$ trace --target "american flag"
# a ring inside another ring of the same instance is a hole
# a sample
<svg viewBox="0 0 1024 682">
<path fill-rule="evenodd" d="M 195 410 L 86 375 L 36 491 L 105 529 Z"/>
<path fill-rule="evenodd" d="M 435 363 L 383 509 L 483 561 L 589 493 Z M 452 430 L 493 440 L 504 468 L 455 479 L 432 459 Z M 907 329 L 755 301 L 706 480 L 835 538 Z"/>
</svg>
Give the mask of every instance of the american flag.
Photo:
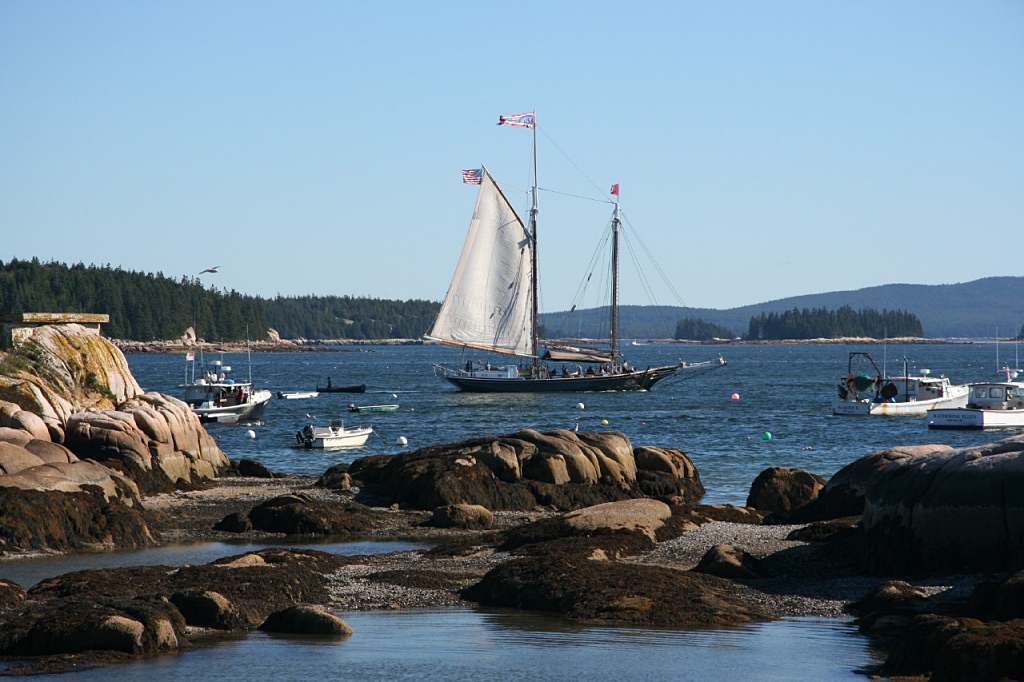
<svg viewBox="0 0 1024 682">
<path fill-rule="evenodd" d="M 499 116 L 499 121 L 497 125 L 506 125 L 518 127 L 525 127 L 531 129 L 535 128 L 535 112 L 526 112 L 507 116 Z"/>
<path fill-rule="evenodd" d="M 483 170 L 479 168 L 477 169 L 468 169 L 462 171 L 463 184 L 481 184 Z"/>
</svg>

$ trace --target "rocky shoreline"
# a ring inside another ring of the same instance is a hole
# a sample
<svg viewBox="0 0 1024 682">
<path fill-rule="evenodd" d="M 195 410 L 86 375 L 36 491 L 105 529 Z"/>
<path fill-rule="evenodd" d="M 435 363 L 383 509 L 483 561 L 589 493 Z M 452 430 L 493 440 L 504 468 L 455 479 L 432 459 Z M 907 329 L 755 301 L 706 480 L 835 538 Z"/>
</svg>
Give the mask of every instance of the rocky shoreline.
<svg viewBox="0 0 1024 682">
<path fill-rule="evenodd" d="M 352 632 L 337 611 L 456 605 L 513 608 L 554 614 L 570 620 L 632 627 L 715 628 L 794 616 L 853 617 L 861 630 L 889 654 L 874 674 L 936 680 L 1024 679 L 1024 435 L 961 451 L 942 445 L 896 447 L 860 456 L 826 481 L 810 472 L 773 467 L 756 475 L 745 506 L 703 505 L 701 476 L 684 451 L 634 444 L 621 432 L 532 431 L 480 437 L 392 455 L 372 455 L 330 468 L 317 478 L 279 475 L 252 461 L 230 461 L 184 402 L 139 388 L 120 348 L 74 325 L 37 328 L 19 351 L 0 354 L 0 557 L 101 548 L 136 549 L 172 542 L 275 539 L 265 548 L 195 566 L 140 566 L 80 571 L 44 580 L 28 589 L 0 579 L 0 654 L 9 665 L 0 676 L 72 670 L 192 647 L 204 633 L 261 630 L 315 637 L 344 637 Z M 328 540 L 405 540 L 423 544 L 419 549 L 378 555 L 344 556 L 286 545 L 313 537 Z"/>
<path fill-rule="evenodd" d="M 493 526 L 485 532 L 428 526 L 432 513 L 380 508 L 373 510 L 380 522 L 358 539 L 420 542 L 434 546 L 452 542 L 475 548 L 467 555 L 452 556 L 420 550 L 362 556 L 330 577 L 332 608 L 343 610 L 406 608 L 459 604 L 470 605 L 447 585 L 433 588 L 413 588 L 392 583 L 373 583 L 352 578 L 372 571 L 431 571 L 462 575 L 465 580 L 482 578 L 487 571 L 511 557 L 508 552 L 495 552 L 488 544 L 493 533 L 557 515 L 553 511 L 495 512 Z M 205 542 L 234 538 L 238 535 L 212 529 L 222 518 L 241 509 L 249 509 L 274 498 L 297 493 L 327 505 L 338 501 L 339 493 L 315 486 L 314 478 L 291 476 L 284 478 L 221 478 L 200 490 L 166 493 L 146 499 L 146 508 L 155 513 L 153 527 L 164 542 Z M 786 539 L 789 534 L 807 525 L 766 525 L 710 521 L 676 538 L 659 544 L 651 553 L 629 558 L 630 562 L 682 570 L 692 570 L 712 547 L 729 542 L 757 559 L 770 562 L 773 555 L 796 549 L 809 550 L 809 543 Z M 772 618 L 813 616 L 848 618 L 842 606 L 857 599 L 882 581 L 874 578 L 830 576 L 815 583 L 805 570 L 798 574 L 789 563 L 804 564 L 809 558 L 792 553 L 788 557 L 778 557 L 773 571 L 784 577 L 772 583 L 769 593 L 746 592 L 745 598 L 758 603 Z M 935 584 L 934 589 L 963 583 L 971 578 Z M 254 532 L 251 537 L 286 537 L 282 534 Z M 340 497 L 351 499 L 361 492 L 353 488 Z"/>
<path fill-rule="evenodd" d="M 276 336 L 268 340 L 219 342 L 187 341 L 182 339 L 146 341 L 111 339 L 112 343 L 125 353 L 134 354 L 183 354 L 191 350 L 215 353 L 271 352 L 275 353 L 294 352 L 373 352 L 376 346 L 439 345 L 439 343 L 420 339 L 369 339 L 365 340 L 347 339 L 281 339 Z M 850 345 L 915 344 L 951 344 L 974 343 L 972 339 L 901 338 L 881 339 L 857 337 L 754 341 L 730 339 L 717 339 L 705 341 L 696 341 L 672 339 L 650 339 L 644 343 L 728 346 L 759 345 Z M 600 343 L 600 340 L 584 339 L 553 339 L 552 342 L 576 343 Z"/>
</svg>

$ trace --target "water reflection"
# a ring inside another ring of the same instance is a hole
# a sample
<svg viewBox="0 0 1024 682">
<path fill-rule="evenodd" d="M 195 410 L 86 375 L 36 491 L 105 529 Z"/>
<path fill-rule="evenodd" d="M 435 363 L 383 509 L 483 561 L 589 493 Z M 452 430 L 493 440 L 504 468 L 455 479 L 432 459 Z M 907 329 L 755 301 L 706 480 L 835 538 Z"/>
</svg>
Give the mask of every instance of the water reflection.
<svg viewBox="0 0 1024 682">
<path fill-rule="evenodd" d="M 169 544 L 158 547 L 140 550 L 108 551 L 64 555 L 21 557 L 0 561 L 0 578 L 11 580 L 27 588 L 42 580 L 69 572 L 88 569 L 148 565 L 182 566 L 187 565 L 202 565 L 223 557 L 241 554 L 271 547 L 304 548 L 347 556 L 396 552 L 425 548 L 427 544 L 399 541 L 343 542 L 311 539 L 306 542 L 268 540 L 252 541 Z"/>
<path fill-rule="evenodd" d="M 135 680 L 140 678 L 230 680 L 257 675 L 265 679 L 306 679 L 359 680 L 365 682 L 404 680 L 451 682 L 487 680 L 491 682 L 673 680 L 864 680 L 855 670 L 877 658 L 850 623 L 825 619 L 792 619 L 725 630 L 685 631 L 583 626 L 536 614 L 447 609 L 386 612 L 348 612 L 339 614 L 354 627 L 354 635 L 341 641 L 265 635 L 261 633 L 209 639 L 192 651 L 74 674 L 75 682 Z"/>
</svg>

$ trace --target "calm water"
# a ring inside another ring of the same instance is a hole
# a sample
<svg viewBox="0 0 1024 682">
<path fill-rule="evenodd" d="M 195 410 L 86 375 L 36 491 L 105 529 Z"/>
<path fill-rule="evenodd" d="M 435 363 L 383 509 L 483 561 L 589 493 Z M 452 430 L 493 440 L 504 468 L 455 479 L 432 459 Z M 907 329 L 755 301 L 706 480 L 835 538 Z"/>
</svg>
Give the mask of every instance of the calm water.
<svg viewBox="0 0 1024 682">
<path fill-rule="evenodd" d="M 743 504 L 755 475 L 768 466 L 799 467 L 827 477 L 862 454 L 896 445 L 942 442 L 958 447 L 993 442 L 1000 434 L 927 430 L 924 418 L 841 418 L 830 415 L 830 404 L 850 350 L 867 350 L 892 374 L 900 373 L 905 356 L 913 373 L 925 367 L 963 383 L 995 376 L 995 347 L 990 344 L 855 347 L 833 346 L 750 346 L 722 347 L 729 366 L 693 380 L 668 379 L 650 393 L 504 395 L 462 394 L 432 376 L 432 362 L 464 363 L 457 351 L 431 346 L 372 347 L 372 352 L 253 354 L 251 370 L 257 386 L 273 390 L 309 390 L 330 376 L 336 385 L 367 383 L 366 394 L 324 394 L 310 400 L 271 400 L 263 424 L 207 427 L 231 459 L 252 458 L 277 471 L 317 475 L 333 464 L 369 454 L 390 453 L 481 435 L 509 433 L 524 428 L 618 429 L 636 444 L 678 448 L 690 454 L 708 491 L 704 502 Z M 623 680 L 846 680 L 865 679 L 853 672 L 878 658 L 848 622 L 800 618 L 736 629 L 696 632 L 580 626 L 533 614 L 446 609 L 440 610 L 340 614 L 356 629 L 351 639 L 327 642 L 249 634 L 214 640 L 193 651 L 75 675 L 76 680 L 164 679 L 317 678 L 364 680 Z M 206 543 L 144 551 L 0 563 L 0 575 L 28 585 L 48 576 L 95 565 L 199 563 L 256 548 L 246 543 Z M 348 425 L 373 425 L 378 433 L 364 448 L 343 452 L 316 452 L 294 447 L 294 435 L 309 419 L 321 422 L 342 417 Z M 129 355 L 132 372 L 144 388 L 180 396 L 184 373 L 184 356 Z M 639 366 L 711 359 L 719 348 L 653 344 L 627 348 L 630 363 Z M 407 545 L 356 546 L 347 543 L 316 545 L 327 552 L 360 553 L 406 549 Z M 399 403 L 397 413 L 356 415 L 346 411 L 349 404 Z M 238 379 L 249 373 L 245 356 L 224 356 Z M 405 448 L 394 444 L 400 435 L 409 441 Z"/>
<path fill-rule="evenodd" d="M 543 682 L 708 681 L 866 680 L 852 671 L 874 659 L 850 624 L 820 619 L 795 619 L 737 629 L 693 632 L 576 626 L 558 619 L 531 614 L 449 609 L 441 610 L 339 613 L 354 628 L 354 635 L 341 641 L 304 639 L 254 633 L 211 641 L 192 651 L 74 674 L 71 681 L 126 682 L 142 679 L 223 681 L 243 679 L 444 682 Z M 32 679 L 57 678 L 44 675 Z"/>
</svg>

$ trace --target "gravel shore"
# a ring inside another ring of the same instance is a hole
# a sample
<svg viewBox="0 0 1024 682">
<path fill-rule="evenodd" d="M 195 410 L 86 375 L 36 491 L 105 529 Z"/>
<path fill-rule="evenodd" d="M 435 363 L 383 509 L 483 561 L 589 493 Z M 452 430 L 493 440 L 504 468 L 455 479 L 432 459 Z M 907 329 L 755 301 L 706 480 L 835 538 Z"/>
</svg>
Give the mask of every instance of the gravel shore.
<svg viewBox="0 0 1024 682">
<path fill-rule="evenodd" d="M 651 552 L 622 560 L 686 571 L 696 566 L 711 546 L 729 543 L 757 558 L 772 578 L 736 582 L 736 597 L 756 605 L 777 617 L 813 617 L 848 618 L 844 606 L 869 594 L 883 579 L 860 576 L 823 556 L 815 545 L 786 539 L 798 526 L 710 522 L 657 545 Z M 370 540 L 406 540 L 424 542 L 425 549 L 354 557 L 351 563 L 328 576 L 333 608 L 340 610 L 403 609 L 462 604 L 457 591 L 478 581 L 487 571 L 511 557 L 488 546 L 480 533 L 421 526 L 430 513 L 379 508 L 379 522 Z M 232 536 L 212 530 L 214 524 L 232 511 L 246 512 L 265 500 L 288 493 L 299 493 L 321 501 L 351 499 L 358 491 L 335 491 L 313 487 L 314 478 L 291 477 L 275 479 L 221 478 L 203 490 L 170 493 L 146 498 L 145 508 L 156 513 L 153 524 L 162 542 L 211 541 Z M 980 578 L 975 576 L 959 576 L 912 582 L 927 592 L 955 598 L 965 596 Z M 550 514 L 546 513 L 497 512 L 494 529 L 509 528 Z M 482 539 L 478 549 L 452 554 L 429 551 L 435 544 L 457 539 L 472 546 L 474 534 Z"/>
</svg>

